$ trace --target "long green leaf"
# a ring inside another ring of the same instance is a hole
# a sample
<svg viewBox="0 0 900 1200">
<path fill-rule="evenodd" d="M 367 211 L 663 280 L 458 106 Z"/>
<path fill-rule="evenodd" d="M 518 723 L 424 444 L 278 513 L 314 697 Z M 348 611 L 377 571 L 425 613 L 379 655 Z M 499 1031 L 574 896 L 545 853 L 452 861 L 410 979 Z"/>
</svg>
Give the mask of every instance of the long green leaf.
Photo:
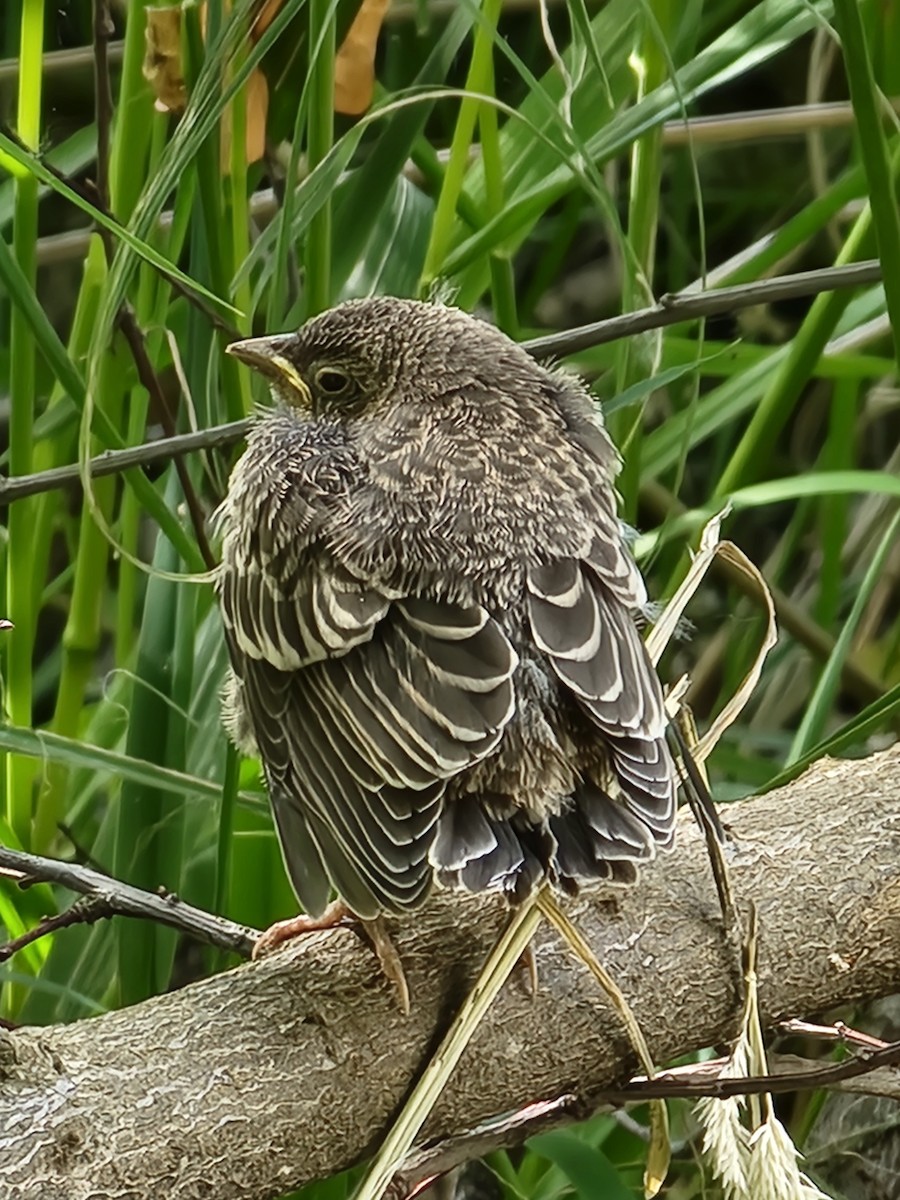
<svg viewBox="0 0 900 1200">
<path fill-rule="evenodd" d="M 143 787 L 152 788 L 178 795 L 191 794 L 218 800 L 222 791 L 218 784 L 132 756 L 47 732 L 21 728 L 0 723 L 0 749 L 28 756 L 40 761 L 58 763 L 69 768 L 105 772 Z"/>
<path fill-rule="evenodd" d="M 821 739 L 832 705 L 840 684 L 840 674 L 874 590 L 882 579 L 882 574 L 889 557 L 896 549 L 900 532 L 900 510 L 890 522 L 867 568 L 863 579 L 856 593 L 851 610 L 843 624 L 835 646 L 817 683 L 792 742 L 787 758 L 787 767 L 802 758 L 812 744 Z"/>
<path fill-rule="evenodd" d="M 113 234 L 139 257 L 152 265 L 167 278 L 180 284 L 188 290 L 207 299 L 225 315 L 236 312 L 231 306 L 194 280 L 189 277 L 150 244 L 91 203 L 88 199 L 53 172 L 48 169 L 37 155 L 33 154 L 0 131 L 0 153 L 26 170 L 36 179 L 68 201 L 99 225 Z"/>
<path fill-rule="evenodd" d="M 900 477 L 881 471 L 856 470 L 851 471 L 817 472 L 795 477 L 768 481 L 737 490 L 721 500 L 714 500 L 701 508 L 694 509 L 674 518 L 661 530 L 646 534 L 636 540 L 634 549 L 638 558 L 650 553 L 664 542 L 683 535 L 701 526 L 720 508 L 726 503 L 735 511 L 762 507 L 802 498 L 838 494 L 878 494 L 900 498 Z"/>
</svg>

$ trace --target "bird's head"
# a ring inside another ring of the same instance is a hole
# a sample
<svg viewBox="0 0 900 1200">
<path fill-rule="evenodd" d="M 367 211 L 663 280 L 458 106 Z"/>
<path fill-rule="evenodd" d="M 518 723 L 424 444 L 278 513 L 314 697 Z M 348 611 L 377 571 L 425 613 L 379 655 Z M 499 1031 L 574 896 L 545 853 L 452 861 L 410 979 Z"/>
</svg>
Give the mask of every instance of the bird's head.
<svg viewBox="0 0 900 1200">
<path fill-rule="evenodd" d="M 540 370 L 522 350 L 494 328 L 458 310 L 427 302 L 382 297 L 346 302 L 310 320 L 296 332 L 249 339 L 230 344 L 228 352 L 266 376 L 275 400 L 314 418 L 349 419 L 409 401 L 424 405 L 471 389 L 496 394 L 520 380 L 530 376 L 532 385 Z"/>
</svg>

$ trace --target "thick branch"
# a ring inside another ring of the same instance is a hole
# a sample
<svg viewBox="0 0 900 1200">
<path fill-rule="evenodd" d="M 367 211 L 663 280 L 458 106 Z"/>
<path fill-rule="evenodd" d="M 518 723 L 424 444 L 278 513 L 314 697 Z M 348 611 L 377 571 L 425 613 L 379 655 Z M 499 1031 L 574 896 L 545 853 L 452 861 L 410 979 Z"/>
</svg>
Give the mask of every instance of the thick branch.
<svg viewBox="0 0 900 1200">
<path fill-rule="evenodd" d="M 441 895 L 416 919 L 396 924 L 396 938 L 412 989 L 413 1013 L 404 1019 L 366 944 L 349 928 L 314 935 L 273 957 L 132 1008 L 64 1027 L 0 1033 L 0 1193 L 27 1200 L 225 1196 L 235 1200 L 278 1196 L 310 1179 L 329 1175 L 371 1152 L 475 975 L 504 919 L 502 905 Z M 737 903 L 756 900 L 760 922 L 760 996 L 766 1020 L 803 1015 L 893 991 L 900 971 L 900 747 L 862 762 L 826 761 L 784 789 L 725 808 L 723 815 L 733 837 L 729 857 Z M 685 821 L 676 851 L 647 868 L 635 889 L 580 898 L 569 910 L 628 997 L 658 1063 L 699 1047 L 727 1042 L 737 1023 L 736 964 L 721 935 L 718 905 L 700 835 Z M 444 1138 L 529 1102 L 566 1096 L 565 1111 L 582 1114 L 634 1073 L 634 1054 L 604 999 L 549 929 L 535 939 L 541 989 L 532 1003 L 512 980 L 466 1054 L 427 1131 Z"/>
</svg>

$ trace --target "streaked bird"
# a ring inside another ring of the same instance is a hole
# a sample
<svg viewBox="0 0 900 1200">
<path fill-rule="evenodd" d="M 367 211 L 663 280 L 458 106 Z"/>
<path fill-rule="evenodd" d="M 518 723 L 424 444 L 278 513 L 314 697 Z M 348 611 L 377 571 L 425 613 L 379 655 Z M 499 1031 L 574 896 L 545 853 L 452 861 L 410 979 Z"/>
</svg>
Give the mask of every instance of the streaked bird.
<svg viewBox="0 0 900 1200">
<path fill-rule="evenodd" d="M 342 304 L 292 333 L 240 341 L 228 350 L 267 377 L 275 406 L 259 415 L 220 511 L 223 547 L 217 586 L 231 663 L 225 706 L 226 725 L 239 748 L 262 761 L 287 871 L 311 925 L 325 920 L 332 891 L 363 921 L 417 909 L 435 885 L 522 899 L 545 881 L 568 894 L 597 881 L 630 881 L 638 864 L 672 843 L 676 795 L 675 769 L 667 747 L 662 690 L 635 624 L 647 595 L 617 518 L 614 479 L 620 462 L 588 392 L 572 376 L 542 367 L 498 330 L 451 307 L 379 297 Z"/>
</svg>

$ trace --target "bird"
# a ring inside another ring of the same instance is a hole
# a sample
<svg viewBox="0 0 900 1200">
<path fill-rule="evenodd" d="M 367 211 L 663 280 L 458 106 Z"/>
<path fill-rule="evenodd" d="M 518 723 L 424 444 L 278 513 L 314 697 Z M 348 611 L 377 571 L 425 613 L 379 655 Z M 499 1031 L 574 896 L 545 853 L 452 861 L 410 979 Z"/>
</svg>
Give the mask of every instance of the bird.
<svg viewBox="0 0 900 1200">
<path fill-rule="evenodd" d="M 261 760 L 286 870 L 305 915 L 280 925 L 286 937 L 349 913 L 365 923 L 416 911 L 435 888 L 498 894 L 520 904 L 545 884 L 566 895 L 603 882 L 622 883 L 673 841 L 677 786 L 662 687 L 639 632 L 648 596 L 617 512 L 615 481 L 621 462 L 589 390 L 573 373 L 540 364 L 496 327 L 448 304 L 388 297 L 343 301 L 292 332 L 237 341 L 227 351 L 267 378 L 272 404 L 260 410 L 217 515 L 222 549 L 215 582 L 231 665 L 222 703 L 226 729 L 240 750 Z"/>
</svg>

